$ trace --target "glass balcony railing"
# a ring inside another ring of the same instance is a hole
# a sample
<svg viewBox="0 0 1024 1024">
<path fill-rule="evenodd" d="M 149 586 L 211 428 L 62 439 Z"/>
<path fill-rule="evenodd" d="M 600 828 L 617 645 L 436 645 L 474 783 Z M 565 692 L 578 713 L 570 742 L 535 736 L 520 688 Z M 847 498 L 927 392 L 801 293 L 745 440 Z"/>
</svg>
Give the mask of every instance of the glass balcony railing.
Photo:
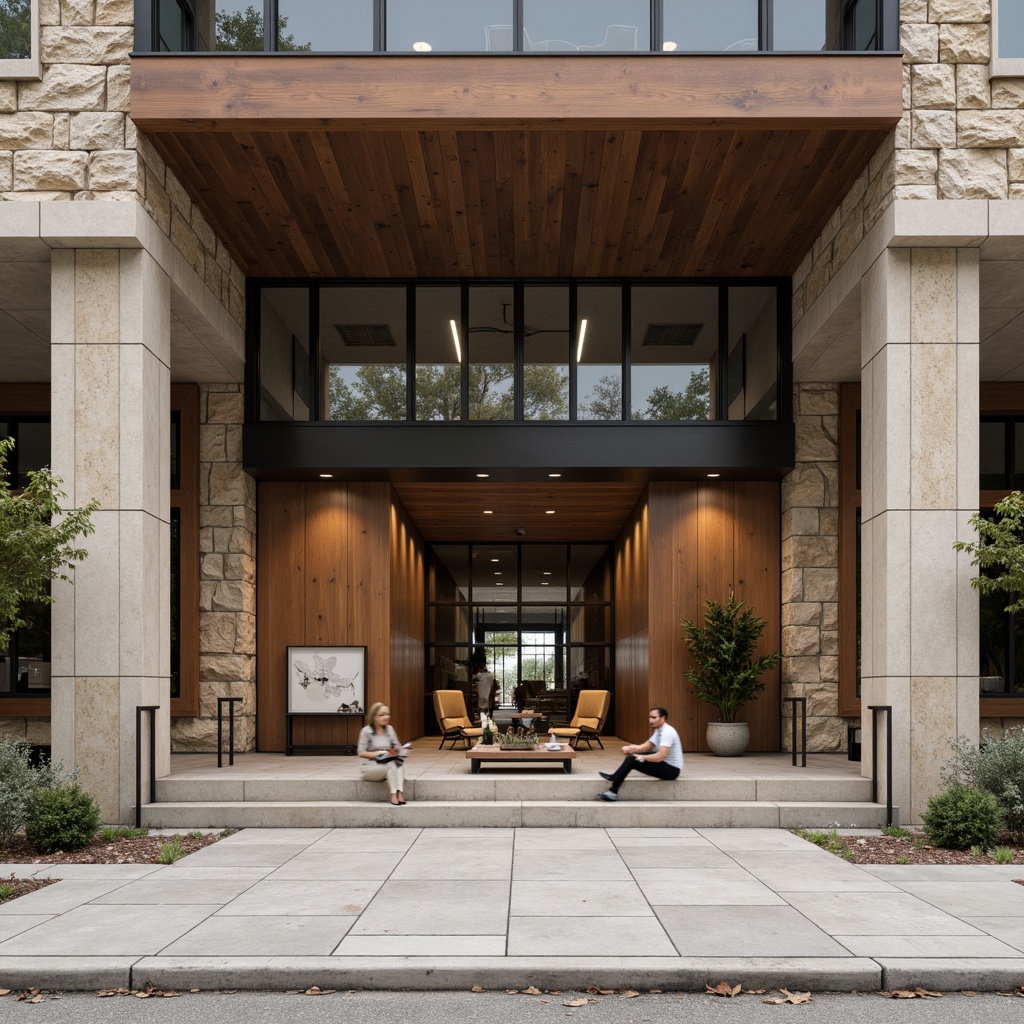
<svg viewBox="0 0 1024 1024">
<path fill-rule="evenodd" d="M 856 52 L 898 49 L 898 0 L 693 0 L 136 0 L 136 52 L 377 53 L 463 54 L 470 53 L 605 53 Z"/>
</svg>

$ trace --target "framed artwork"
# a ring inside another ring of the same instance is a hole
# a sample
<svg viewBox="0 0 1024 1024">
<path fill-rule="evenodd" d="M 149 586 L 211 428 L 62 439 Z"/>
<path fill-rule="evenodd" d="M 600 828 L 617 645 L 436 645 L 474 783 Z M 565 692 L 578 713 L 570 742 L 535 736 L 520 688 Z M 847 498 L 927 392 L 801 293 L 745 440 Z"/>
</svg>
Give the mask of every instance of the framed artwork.
<svg viewBox="0 0 1024 1024">
<path fill-rule="evenodd" d="M 327 647 L 321 646 L 288 646 L 286 652 L 287 676 L 287 713 L 291 715 L 352 715 L 361 717 L 365 714 L 366 646 Z"/>
</svg>

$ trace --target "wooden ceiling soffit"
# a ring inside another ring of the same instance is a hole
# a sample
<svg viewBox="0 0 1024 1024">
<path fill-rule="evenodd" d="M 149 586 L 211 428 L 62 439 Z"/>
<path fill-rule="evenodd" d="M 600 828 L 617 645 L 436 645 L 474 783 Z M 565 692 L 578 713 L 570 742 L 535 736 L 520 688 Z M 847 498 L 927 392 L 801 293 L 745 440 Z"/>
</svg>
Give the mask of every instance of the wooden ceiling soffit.
<svg viewBox="0 0 1024 1024">
<path fill-rule="evenodd" d="M 430 126 L 479 130 L 546 127 L 555 128 L 730 128 L 878 130 L 892 128 L 902 115 L 902 60 L 898 54 L 830 55 L 735 54 L 679 56 L 487 56 L 422 57 L 374 55 L 352 57 L 255 55 L 133 56 L 131 75 L 131 116 L 141 130 L 240 131 L 423 130 Z"/>
</svg>

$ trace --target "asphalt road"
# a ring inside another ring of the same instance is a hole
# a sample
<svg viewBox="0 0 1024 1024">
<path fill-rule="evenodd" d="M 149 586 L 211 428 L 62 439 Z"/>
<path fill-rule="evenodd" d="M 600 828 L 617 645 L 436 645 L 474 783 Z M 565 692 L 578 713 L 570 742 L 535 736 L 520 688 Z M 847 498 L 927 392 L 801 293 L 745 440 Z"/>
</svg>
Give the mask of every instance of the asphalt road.
<svg viewBox="0 0 1024 1024">
<path fill-rule="evenodd" d="M 1019 997 L 946 995 L 941 998 L 894 1000 L 874 994 L 818 994 L 802 1005 L 765 1005 L 763 995 L 743 995 L 730 999 L 694 994 L 644 994 L 627 1000 L 619 995 L 587 997 L 598 1000 L 579 1007 L 565 1007 L 564 1002 L 581 997 L 581 993 L 543 994 L 539 996 L 456 992 L 342 992 L 317 996 L 280 993 L 224 993 L 202 992 L 171 999 L 153 998 L 142 1000 L 129 996 L 102 998 L 90 993 L 45 994 L 43 1003 L 16 1002 L 13 995 L 0 999 L 0 1018 L 7 1024 L 30 1021 L 34 1024 L 135 1024 L 140 1021 L 167 1024 L 304 1024 L 361 1022 L 367 1024 L 509 1024 L 570 1024 L 619 1024 L 669 1024 L 680 1020 L 690 1024 L 770 1024 L 798 1021 L 802 1024 L 838 1021 L 848 1024 L 1017 1024 L 1024 1018 L 1024 999 Z"/>
</svg>

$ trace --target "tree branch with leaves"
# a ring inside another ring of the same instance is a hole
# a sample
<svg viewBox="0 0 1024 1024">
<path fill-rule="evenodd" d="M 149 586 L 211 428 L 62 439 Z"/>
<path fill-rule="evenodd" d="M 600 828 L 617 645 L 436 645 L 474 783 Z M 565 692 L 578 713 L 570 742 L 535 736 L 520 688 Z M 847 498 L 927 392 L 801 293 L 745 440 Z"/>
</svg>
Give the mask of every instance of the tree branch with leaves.
<svg viewBox="0 0 1024 1024">
<path fill-rule="evenodd" d="M 969 554 L 972 560 L 971 564 L 980 570 L 980 574 L 971 580 L 971 586 L 983 594 L 1004 593 L 1009 601 L 1004 610 L 1008 612 L 1024 612 L 1024 494 L 1015 490 L 994 506 L 994 518 L 989 518 L 979 512 L 974 514 L 969 521 L 978 534 L 978 541 L 958 541 L 953 546 L 955 550 Z"/>
<path fill-rule="evenodd" d="M 49 589 L 52 579 L 70 580 L 75 564 L 85 559 L 88 551 L 75 545 L 78 540 L 95 532 L 91 517 L 99 505 L 95 500 L 80 510 L 65 510 L 60 503 L 67 496 L 60 489 L 61 480 L 45 468 L 27 474 L 27 485 L 20 492 L 12 489 L 8 477 L 7 464 L 14 447 L 13 439 L 0 439 L 0 650 L 7 650 L 12 632 L 29 624 L 22 616 L 22 610 L 32 603 L 53 604 Z"/>
</svg>

